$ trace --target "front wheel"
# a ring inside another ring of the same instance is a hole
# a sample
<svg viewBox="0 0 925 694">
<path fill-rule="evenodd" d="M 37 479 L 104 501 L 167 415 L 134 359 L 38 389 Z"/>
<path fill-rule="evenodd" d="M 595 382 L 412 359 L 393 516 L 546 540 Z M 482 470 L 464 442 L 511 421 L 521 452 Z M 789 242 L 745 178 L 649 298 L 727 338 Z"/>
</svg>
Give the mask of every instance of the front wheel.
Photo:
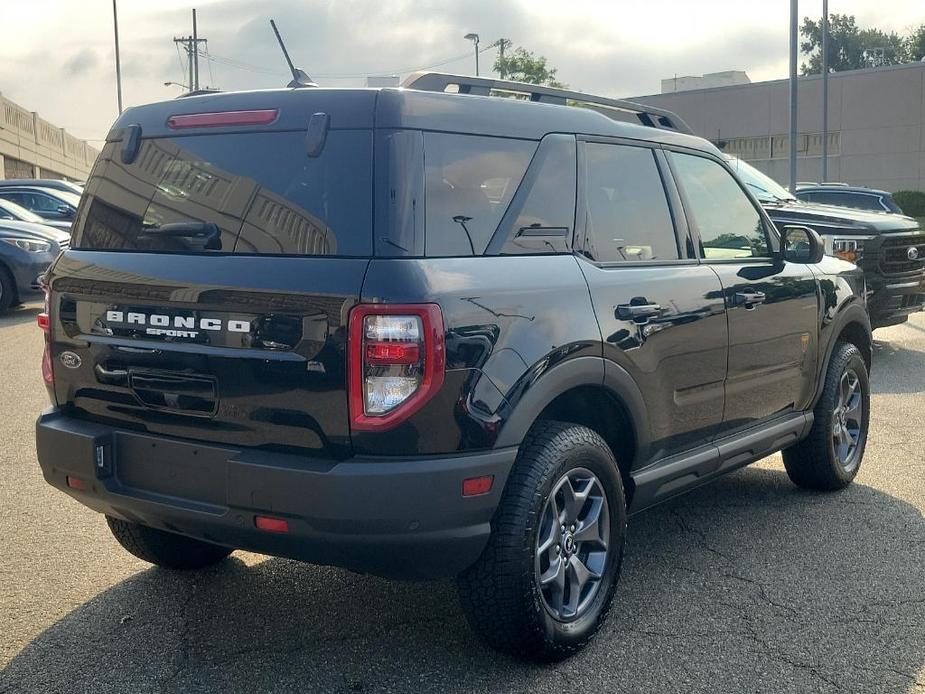
<svg viewBox="0 0 925 694">
<path fill-rule="evenodd" d="M 0 264 L 0 314 L 13 306 L 15 302 L 16 287 L 11 274 Z"/>
<path fill-rule="evenodd" d="M 822 395 L 814 411 L 814 423 L 809 435 L 804 441 L 783 451 L 783 460 L 789 477 L 798 486 L 809 489 L 827 491 L 840 489 L 850 484 L 857 474 L 864 454 L 869 426 L 870 392 L 867 366 L 856 346 L 849 343 L 839 343 L 831 356 Z"/>
<path fill-rule="evenodd" d="M 193 570 L 208 567 L 226 558 L 233 550 L 227 547 L 210 543 L 128 521 L 106 516 L 106 520 L 113 535 L 123 548 L 140 559 L 165 568 L 183 570 Z"/>
<path fill-rule="evenodd" d="M 458 578 L 460 598 L 469 623 L 492 646 L 501 651 L 542 661 L 558 660 L 573 654 L 595 635 L 605 618 L 614 594 L 622 560 L 626 521 L 626 506 L 620 473 L 611 450 L 599 435 L 586 427 L 546 420 L 537 424 L 524 442 L 492 524 L 492 537 L 478 562 Z"/>
</svg>

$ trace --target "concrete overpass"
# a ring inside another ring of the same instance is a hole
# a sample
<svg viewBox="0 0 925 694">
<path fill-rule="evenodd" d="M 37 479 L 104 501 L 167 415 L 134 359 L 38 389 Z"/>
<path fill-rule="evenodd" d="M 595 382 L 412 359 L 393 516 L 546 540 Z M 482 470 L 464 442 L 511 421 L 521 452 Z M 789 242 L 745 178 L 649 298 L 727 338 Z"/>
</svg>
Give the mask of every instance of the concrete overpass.
<svg viewBox="0 0 925 694">
<path fill-rule="evenodd" d="M 5 97 L 0 92 L 0 178 L 53 178 L 85 181 L 99 152 L 86 143 Z"/>
</svg>

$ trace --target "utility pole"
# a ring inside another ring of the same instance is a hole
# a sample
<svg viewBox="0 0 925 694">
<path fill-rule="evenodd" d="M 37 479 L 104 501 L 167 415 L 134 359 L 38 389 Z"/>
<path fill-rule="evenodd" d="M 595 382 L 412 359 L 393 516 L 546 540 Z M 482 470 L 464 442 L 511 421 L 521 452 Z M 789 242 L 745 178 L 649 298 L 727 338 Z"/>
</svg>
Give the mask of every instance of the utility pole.
<svg viewBox="0 0 925 694">
<path fill-rule="evenodd" d="M 501 79 L 506 79 L 506 68 L 504 60 L 505 50 L 512 45 L 512 40 L 505 38 L 499 38 L 496 43 L 499 50 L 499 57 L 500 71 L 499 71 Z"/>
<path fill-rule="evenodd" d="M 822 37 L 821 45 L 822 55 L 822 171 L 821 183 L 828 180 L 827 168 L 828 140 L 828 32 L 828 23 L 829 19 L 828 10 L 828 0 L 823 0 Z"/>
<path fill-rule="evenodd" d="M 177 44 L 182 44 L 188 56 L 188 67 L 190 92 L 195 92 L 199 90 L 199 77 L 198 62 L 199 44 L 203 44 L 207 43 L 207 39 L 198 37 L 196 14 L 195 8 L 193 11 L 193 34 L 185 37 L 176 37 L 172 40 Z"/>
<path fill-rule="evenodd" d="M 117 86 L 117 96 L 118 110 L 121 115 L 123 110 L 121 73 L 119 40 L 117 10 L 117 0 L 113 0 L 113 18 L 114 30 L 115 52 L 115 62 Z"/>
<path fill-rule="evenodd" d="M 192 19 L 194 58 L 194 79 L 195 91 L 199 91 L 199 60 L 198 43 L 197 20 L 196 9 L 192 8 Z"/>
<path fill-rule="evenodd" d="M 791 0 L 790 5 L 790 101 L 789 128 L 789 171 L 790 193 L 794 194 L 796 190 L 797 176 L 797 134 L 798 76 L 797 72 L 798 50 L 798 0 Z"/>
</svg>

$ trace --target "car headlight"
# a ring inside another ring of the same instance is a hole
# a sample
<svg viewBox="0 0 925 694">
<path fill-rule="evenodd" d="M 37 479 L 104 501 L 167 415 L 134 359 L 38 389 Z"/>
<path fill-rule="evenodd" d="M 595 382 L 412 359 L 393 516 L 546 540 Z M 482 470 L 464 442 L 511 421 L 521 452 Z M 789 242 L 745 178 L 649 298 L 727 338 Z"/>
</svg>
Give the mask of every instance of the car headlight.
<svg viewBox="0 0 925 694">
<path fill-rule="evenodd" d="M 825 253 L 859 265 L 864 255 L 864 242 L 874 237 L 869 236 L 848 236 L 844 237 L 834 236 L 824 236 L 824 245 Z"/>
<path fill-rule="evenodd" d="M 1 240 L 7 243 L 15 246 L 25 251 L 38 253 L 41 252 L 48 252 L 51 248 L 51 244 L 47 242 L 38 240 L 19 238 L 2 238 Z"/>
</svg>

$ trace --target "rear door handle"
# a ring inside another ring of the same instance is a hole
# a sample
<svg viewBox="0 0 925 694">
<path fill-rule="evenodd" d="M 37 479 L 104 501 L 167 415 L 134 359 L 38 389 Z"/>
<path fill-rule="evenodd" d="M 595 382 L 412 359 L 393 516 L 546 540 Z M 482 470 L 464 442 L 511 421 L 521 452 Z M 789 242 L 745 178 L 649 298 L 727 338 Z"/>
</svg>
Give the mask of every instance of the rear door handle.
<svg viewBox="0 0 925 694">
<path fill-rule="evenodd" d="M 766 298 L 765 293 L 758 291 L 744 291 L 735 293 L 734 302 L 734 306 L 743 306 L 748 310 L 750 310 L 765 302 Z"/>
<path fill-rule="evenodd" d="M 616 306 L 616 317 L 623 320 L 645 321 L 653 317 L 657 317 L 661 311 L 661 305 L 653 303 L 645 304 L 625 304 Z"/>
</svg>

